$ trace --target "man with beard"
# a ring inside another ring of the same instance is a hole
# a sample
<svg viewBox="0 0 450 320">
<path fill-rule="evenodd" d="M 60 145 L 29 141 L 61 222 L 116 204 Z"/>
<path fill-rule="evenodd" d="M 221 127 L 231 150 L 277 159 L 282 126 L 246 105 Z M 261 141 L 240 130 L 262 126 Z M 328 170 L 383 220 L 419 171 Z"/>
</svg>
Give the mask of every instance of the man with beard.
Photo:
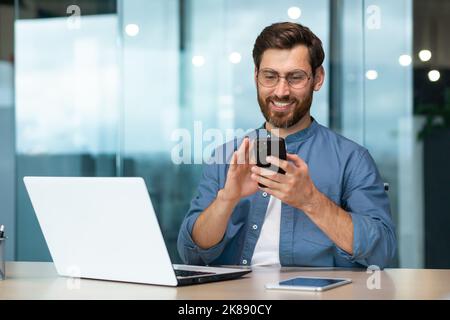
<svg viewBox="0 0 450 320">
<path fill-rule="evenodd" d="M 268 156 L 267 161 L 284 170 L 285 175 L 255 166 L 250 160 L 250 141 L 255 132 L 235 143 L 240 146 L 227 153 L 232 142 L 218 148 L 211 164 L 205 165 L 197 193 L 181 226 L 178 241 L 178 250 L 183 261 L 188 264 L 207 265 L 221 264 L 338 267 L 360 267 L 374 265 L 383 268 L 391 262 L 396 253 L 396 235 L 390 212 L 390 205 L 380 175 L 372 158 L 366 149 L 320 125 L 309 115 L 314 91 L 320 90 L 325 76 L 323 67 L 324 53 L 321 41 L 308 28 L 298 24 L 285 22 L 274 24 L 265 28 L 256 40 L 253 51 L 255 70 L 254 74 L 260 108 L 266 120 L 264 127 L 257 131 L 285 138 L 287 153 L 287 161 Z"/>
</svg>

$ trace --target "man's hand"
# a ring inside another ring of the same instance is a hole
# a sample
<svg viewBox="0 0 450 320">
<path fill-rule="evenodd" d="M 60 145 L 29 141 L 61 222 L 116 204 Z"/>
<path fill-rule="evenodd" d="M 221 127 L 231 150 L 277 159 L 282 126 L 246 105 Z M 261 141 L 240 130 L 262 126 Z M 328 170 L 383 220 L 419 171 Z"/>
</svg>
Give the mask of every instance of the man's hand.
<svg viewBox="0 0 450 320">
<path fill-rule="evenodd" d="M 221 197 L 225 200 L 238 201 L 242 198 L 250 195 L 258 191 L 258 185 L 251 177 L 252 174 L 251 169 L 255 164 L 251 164 L 250 151 L 250 142 L 248 137 L 245 137 L 241 145 L 237 151 L 233 153 L 224 188 L 222 191 Z"/>
<path fill-rule="evenodd" d="M 353 254 L 353 224 L 351 215 L 347 212 L 338 206 L 319 191 L 316 188 L 310 177 L 307 164 L 299 157 L 293 154 L 288 154 L 287 157 L 291 162 L 272 157 L 268 157 L 267 161 L 274 165 L 283 169 L 287 174 L 281 174 L 262 168 L 256 167 L 252 167 L 252 179 L 266 186 L 263 190 L 287 204 L 303 211 L 335 244 L 351 255 Z"/>
<path fill-rule="evenodd" d="M 233 153 L 224 188 L 219 191 L 215 200 L 198 217 L 194 225 L 192 233 L 192 237 L 195 243 L 202 249 L 208 249 L 219 243 L 223 239 L 228 223 L 230 217 L 236 205 L 242 197 L 248 196 L 258 191 L 258 186 L 256 182 L 251 179 L 251 167 L 253 166 L 250 155 L 250 145 L 249 138 L 246 137 L 237 151 Z"/>
<path fill-rule="evenodd" d="M 309 175 L 308 166 L 301 158 L 294 154 L 288 154 L 286 159 L 292 162 L 273 157 L 268 157 L 267 161 L 272 164 L 283 169 L 287 174 L 282 174 L 266 169 L 254 166 L 250 169 L 253 173 L 251 177 L 256 183 L 260 183 L 266 186 L 266 188 L 260 188 L 275 197 L 279 199 L 283 202 L 301 210 L 307 211 L 306 209 L 314 205 L 315 203 L 318 190 L 315 187 Z"/>
</svg>

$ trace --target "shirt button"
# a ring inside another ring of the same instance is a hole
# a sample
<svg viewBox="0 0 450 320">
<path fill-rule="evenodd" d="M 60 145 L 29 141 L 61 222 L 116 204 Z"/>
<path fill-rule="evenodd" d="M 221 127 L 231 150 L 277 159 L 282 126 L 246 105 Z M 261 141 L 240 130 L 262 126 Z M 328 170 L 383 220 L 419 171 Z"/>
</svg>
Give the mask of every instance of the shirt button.
<svg viewBox="0 0 450 320">
<path fill-rule="evenodd" d="M 258 227 L 256 224 L 252 226 L 252 227 L 255 231 Z"/>
<path fill-rule="evenodd" d="M 242 262 L 245 266 L 247 264 L 247 260 L 243 259 L 245 260 L 242 260 Z"/>
<path fill-rule="evenodd" d="M 268 193 L 267 195 L 267 192 L 263 192 L 262 195 L 263 197 L 267 197 Z"/>
</svg>

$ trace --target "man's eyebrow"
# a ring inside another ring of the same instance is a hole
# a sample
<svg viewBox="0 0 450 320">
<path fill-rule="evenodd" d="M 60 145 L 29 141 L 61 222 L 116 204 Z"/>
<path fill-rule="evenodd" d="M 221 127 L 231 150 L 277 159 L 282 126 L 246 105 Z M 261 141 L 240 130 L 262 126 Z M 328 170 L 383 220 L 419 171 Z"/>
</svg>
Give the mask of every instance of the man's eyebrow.
<svg viewBox="0 0 450 320">
<path fill-rule="evenodd" d="M 270 68 L 264 68 L 262 69 L 261 70 L 261 71 L 265 71 L 279 73 L 275 70 Z"/>
<path fill-rule="evenodd" d="M 308 72 L 302 69 L 294 69 L 294 70 L 287 72 L 290 73 L 303 72 L 307 73 Z"/>
<path fill-rule="evenodd" d="M 308 72 L 302 69 L 296 69 L 292 70 L 286 73 L 287 74 L 292 74 L 297 72 L 301 72 L 308 73 Z M 259 71 L 266 72 L 272 72 L 280 74 L 279 72 L 273 69 L 269 68 L 264 68 Z"/>
</svg>

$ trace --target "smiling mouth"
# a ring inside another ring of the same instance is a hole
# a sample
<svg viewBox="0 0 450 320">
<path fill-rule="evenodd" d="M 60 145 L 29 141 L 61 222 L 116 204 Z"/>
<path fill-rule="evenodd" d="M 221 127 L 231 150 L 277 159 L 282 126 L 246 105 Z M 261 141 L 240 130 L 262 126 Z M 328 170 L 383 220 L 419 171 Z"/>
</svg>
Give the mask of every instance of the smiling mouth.
<svg viewBox="0 0 450 320">
<path fill-rule="evenodd" d="M 280 112 L 286 112 L 290 110 L 294 103 L 295 102 L 285 102 L 271 101 L 270 104 L 270 106 L 273 111 Z"/>
</svg>

